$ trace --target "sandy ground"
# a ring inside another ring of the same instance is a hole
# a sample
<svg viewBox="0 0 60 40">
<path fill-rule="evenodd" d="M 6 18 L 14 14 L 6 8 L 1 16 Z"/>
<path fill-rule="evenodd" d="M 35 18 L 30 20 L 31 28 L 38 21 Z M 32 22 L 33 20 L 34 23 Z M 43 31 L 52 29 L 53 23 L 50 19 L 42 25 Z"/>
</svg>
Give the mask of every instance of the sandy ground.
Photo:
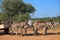
<svg viewBox="0 0 60 40">
<path fill-rule="evenodd" d="M 54 29 L 48 30 L 48 34 L 45 36 L 43 36 L 43 30 L 39 30 L 38 32 L 40 33 L 36 36 L 34 36 L 34 31 L 33 33 L 32 29 L 29 29 L 27 33 L 27 35 L 25 35 L 22 37 L 18 35 L 13 35 L 13 36 L 9 34 L 1 34 L 2 31 L 3 33 L 3 30 L 0 31 L 0 40 L 60 40 L 60 29 Z"/>
</svg>

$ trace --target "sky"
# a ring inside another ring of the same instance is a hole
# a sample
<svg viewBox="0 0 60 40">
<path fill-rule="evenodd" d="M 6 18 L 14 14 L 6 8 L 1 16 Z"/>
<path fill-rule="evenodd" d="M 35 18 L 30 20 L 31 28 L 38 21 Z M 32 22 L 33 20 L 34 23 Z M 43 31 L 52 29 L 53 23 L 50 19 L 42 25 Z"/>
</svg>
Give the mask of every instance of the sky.
<svg viewBox="0 0 60 40">
<path fill-rule="evenodd" d="M 33 7 L 34 6 L 36 10 L 34 13 L 34 14 L 31 15 L 32 18 L 38 18 L 51 17 L 55 17 L 60 16 L 60 0 L 22 0 L 26 3 L 30 3 Z M 2 0 L 0 0 L 1 3 Z"/>
<path fill-rule="evenodd" d="M 50 17 L 56 17 L 60 15 L 60 0 L 24 0 L 25 3 L 29 3 L 34 6 L 36 10 L 32 16 L 31 14 L 32 18 L 37 18 Z"/>
</svg>

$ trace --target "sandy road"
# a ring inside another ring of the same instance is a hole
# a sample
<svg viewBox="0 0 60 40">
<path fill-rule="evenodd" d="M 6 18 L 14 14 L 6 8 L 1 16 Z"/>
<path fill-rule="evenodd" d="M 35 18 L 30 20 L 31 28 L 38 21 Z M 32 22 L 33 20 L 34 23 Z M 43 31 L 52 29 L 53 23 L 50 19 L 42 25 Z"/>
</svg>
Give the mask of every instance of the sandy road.
<svg viewBox="0 0 60 40">
<path fill-rule="evenodd" d="M 7 35 L 4 34 L 0 35 L 0 40 L 60 40 L 60 29 L 52 29 L 54 30 L 50 29 L 52 30 L 48 30 L 48 34 L 45 36 L 44 37 L 42 33 L 44 32 L 41 30 L 39 30 L 39 35 L 35 36 L 32 34 L 35 33 L 31 30 L 32 31 L 29 30 L 27 34 L 28 35 L 26 35 L 22 37 L 18 35 L 15 35 L 11 36 L 13 35 L 9 35 L 5 34 Z M 0 30 L 0 32 L 1 32 L 1 31 Z"/>
</svg>

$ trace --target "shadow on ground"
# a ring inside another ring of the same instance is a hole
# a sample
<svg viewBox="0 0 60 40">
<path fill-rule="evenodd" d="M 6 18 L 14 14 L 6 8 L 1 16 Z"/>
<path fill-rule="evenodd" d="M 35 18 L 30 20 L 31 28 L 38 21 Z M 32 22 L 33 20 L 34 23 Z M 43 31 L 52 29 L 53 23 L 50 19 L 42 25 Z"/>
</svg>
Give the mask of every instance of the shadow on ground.
<svg viewBox="0 0 60 40">
<path fill-rule="evenodd" d="M 47 33 L 46 36 L 49 35 L 60 35 L 60 32 L 56 32 L 58 33 Z M 0 32 L 0 36 L 7 35 L 11 35 L 11 33 L 7 34 L 3 33 L 5 32 Z M 34 34 L 23 34 L 23 36 L 34 36 Z M 44 34 L 41 33 L 39 33 L 35 36 L 42 36 Z M 12 34 L 15 35 L 15 34 L 16 33 Z M 19 36 L 19 33 L 18 34 Z"/>
<path fill-rule="evenodd" d="M 47 33 L 47 35 L 60 35 L 60 32 L 56 32 L 58 33 Z"/>
<path fill-rule="evenodd" d="M 7 34 L 3 32 L 0 32 L 0 36 L 6 35 L 10 35 L 10 33 Z"/>
</svg>

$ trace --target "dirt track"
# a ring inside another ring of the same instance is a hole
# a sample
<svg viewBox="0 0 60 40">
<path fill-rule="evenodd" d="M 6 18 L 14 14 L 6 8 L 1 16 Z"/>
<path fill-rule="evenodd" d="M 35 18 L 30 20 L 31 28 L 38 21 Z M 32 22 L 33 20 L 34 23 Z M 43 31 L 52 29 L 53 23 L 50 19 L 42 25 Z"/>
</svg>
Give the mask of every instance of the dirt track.
<svg viewBox="0 0 60 40">
<path fill-rule="evenodd" d="M 54 30 L 50 29 L 52 30 L 48 30 L 48 34 L 45 36 L 44 37 L 42 33 L 44 32 L 41 30 L 39 30 L 39 35 L 35 36 L 33 35 L 33 31 L 32 30 L 28 31 L 28 34 L 22 37 L 18 35 L 12 35 L 14 36 L 10 35 L 5 34 L 7 35 L 4 34 L 0 35 L 0 40 L 60 40 L 60 29 L 54 29 L 56 30 L 52 29 Z"/>
</svg>

